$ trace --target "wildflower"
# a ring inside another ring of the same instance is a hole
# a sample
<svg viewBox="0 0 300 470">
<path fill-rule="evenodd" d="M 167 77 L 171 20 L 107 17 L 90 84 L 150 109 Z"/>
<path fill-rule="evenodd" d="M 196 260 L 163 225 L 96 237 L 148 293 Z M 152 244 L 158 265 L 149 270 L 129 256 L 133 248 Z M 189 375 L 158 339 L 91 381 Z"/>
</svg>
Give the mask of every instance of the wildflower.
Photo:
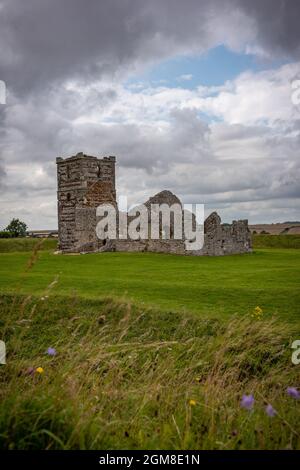
<svg viewBox="0 0 300 470">
<path fill-rule="evenodd" d="M 258 306 L 254 308 L 252 315 L 252 317 L 260 320 L 262 318 L 263 310 Z"/>
<path fill-rule="evenodd" d="M 294 387 L 288 387 L 287 390 L 287 394 L 291 397 L 295 399 L 300 399 L 300 392 Z"/>
<path fill-rule="evenodd" d="M 28 369 L 27 367 L 26 374 L 27 375 L 32 375 L 34 372 L 34 368 L 33 367 L 29 367 Z"/>
<path fill-rule="evenodd" d="M 269 417 L 274 417 L 276 415 L 276 411 L 271 404 L 268 404 L 265 409 L 266 413 Z"/>
<path fill-rule="evenodd" d="M 47 350 L 47 354 L 51 356 L 55 356 L 56 354 L 56 349 L 51 347 L 50 346 Z"/>
<path fill-rule="evenodd" d="M 196 405 L 196 401 L 194 399 L 190 399 L 189 401 L 189 405 L 191 406 L 195 406 Z"/>
<path fill-rule="evenodd" d="M 44 371 L 45 370 L 41 367 L 37 367 L 36 370 L 36 371 L 38 374 L 42 374 Z"/>
<path fill-rule="evenodd" d="M 251 410 L 253 408 L 255 400 L 254 399 L 253 395 L 243 395 L 241 402 L 241 407 L 247 409 L 247 410 Z"/>
</svg>

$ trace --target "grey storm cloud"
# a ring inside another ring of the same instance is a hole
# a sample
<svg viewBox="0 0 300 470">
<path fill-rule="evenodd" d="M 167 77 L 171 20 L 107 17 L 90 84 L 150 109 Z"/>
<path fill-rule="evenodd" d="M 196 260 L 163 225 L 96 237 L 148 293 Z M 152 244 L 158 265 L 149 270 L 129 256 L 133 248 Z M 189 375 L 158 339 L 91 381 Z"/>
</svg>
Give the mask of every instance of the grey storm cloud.
<svg viewBox="0 0 300 470">
<path fill-rule="evenodd" d="M 232 31 L 231 16 L 239 10 L 251 23 L 253 30 L 253 42 L 270 54 L 282 53 L 294 57 L 299 55 L 300 35 L 298 20 L 300 13 L 300 3 L 296 1 L 272 0 L 204 0 L 151 0 L 147 1 L 135 0 L 112 0 L 106 1 L 88 0 L 0 0 L 0 75 L 15 91 L 27 93 L 39 87 L 45 88 L 53 82 L 75 77 L 85 80 L 96 77 L 115 74 L 120 70 L 126 71 L 129 67 L 170 56 L 176 53 L 200 52 L 221 42 L 228 43 Z M 243 24 L 237 33 L 243 43 Z M 219 20 L 217 24 L 211 25 L 212 19 Z"/>
<path fill-rule="evenodd" d="M 0 190 L 4 189 L 3 188 L 5 178 L 6 174 L 4 166 L 4 164 L 0 151 Z M 4 134 L 5 134 L 4 123 L 4 111 L 3 107 L 0 106 L 0 141 L 3 140 Z"/>
<path fill-rule="evenodd" d="M 299 170 L 298 159 L 300 119 L 287 124 L 286 135 L 282 132 L 273 134 L 266 126 L 218 123 L 218 131 L 213 132 L 209 123 L 204 121 L 193 108 L 168 108 L 168 127 L 161 132 L 154 123 L 140 122 L 138 117 L 129 122 L 77 122 L 97 110 L 98 114 L 116 103 L 116 114 L 122 114 L 122 99 L 118 85 L 129 76 L 149 65 L 180 54 L 198 54 L 221 44 L 240 51 L 249 49 L 273 58 L 298 60 L 300 50 L 300 2 L 289 0 L 102 0 L 0 0 L 0 79 L 6 82 L 8 94 L 6 107 L 0 106 L 0 183 L 3 212 L 7 221 L 17 208 L 27 214 L 29 224 L 34 228 L 47 228 L 49 219 L 55 228 L 56 202 L 55 198 L 56 170 L 54 162 L 56 156 L 67 156 L 82 151 L 92 154 L 114 154 L 118 156 L 120 190 L 132 191 L 133 186 L 139 196 L 148 191 L 148 195 L 165 187 L 189 199 L 201 196 L 213 204 L 281 198 L 299 198 Z M 256 140 L 259 147 L 268 146 L 268 154 L 248 161 L 243 160 L 242 150 Z M 225 149 L 227 144 L 232 158 L 223 160 L 216 157 L 215 148 Z M 75 82 L 89 91 L 84 93 L 66 85 Z M 105 82 L 103 88 L 92 85 L 101 81 Z M 215 138 L 215 147 L 211 145 L 211 138 Z"/>
<path fill-rule="evenodd" d="M 5 172 L 3 164 L 0 158 L 0 189 L 2 189 L 3 184 L 5 176 Z"/>
<path fill-rule="evenodd" d="M 237 5 L 242 7 L 246 14 L 255 19 L 257 27 L 257 42 L 271 54 L 283 54 L 290 57 L 299 58 L 300 48 L 300 30 L 299 26 L 300 4 L 298 0 L 265 0 L 243 1 L 237 0 Z"/>
</svg>

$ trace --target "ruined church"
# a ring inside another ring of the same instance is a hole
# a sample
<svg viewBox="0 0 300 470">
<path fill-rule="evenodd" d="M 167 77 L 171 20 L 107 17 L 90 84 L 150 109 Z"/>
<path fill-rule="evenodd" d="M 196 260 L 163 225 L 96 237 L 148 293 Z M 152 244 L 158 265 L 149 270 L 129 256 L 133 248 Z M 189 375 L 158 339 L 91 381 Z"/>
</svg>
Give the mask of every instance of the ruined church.
<svg viewBox="0 0 300 470">
<path fill-rule="evenodd" d="M 62 253 L 82 253 L 108 251 L 143 251 L 192 255 L 207 255 L 216 256 L 251 252 L 251 237 L 247 220 L 234 221 L 230 224 L 221 224 L 221 219 L 215 211 L 207 217 L 204 223 L 204 244 L 202 248 L 196 251 L 186 250 L 184 239 L 166 239 L 162 236 L 158 239 L 145 239 L 133 240 L 129 239 L 101 240 L 97 237 L 96 230 L 97 221 L 96 208 L 102 203 L 111 203 L 117 208 L 115 173 L 116 158 L 112 156 L 99 158 L 78 153 L 77 155 L 67 158 L 57 158 L 58 210 L 59 247 Z M 177 196 L 166 190 L 155 195 L 146 202 L 145 206 L 150 209 L 150 204 L 166 204 L 170 206 L 174 204 L 182 204 Z"/>
</svg>

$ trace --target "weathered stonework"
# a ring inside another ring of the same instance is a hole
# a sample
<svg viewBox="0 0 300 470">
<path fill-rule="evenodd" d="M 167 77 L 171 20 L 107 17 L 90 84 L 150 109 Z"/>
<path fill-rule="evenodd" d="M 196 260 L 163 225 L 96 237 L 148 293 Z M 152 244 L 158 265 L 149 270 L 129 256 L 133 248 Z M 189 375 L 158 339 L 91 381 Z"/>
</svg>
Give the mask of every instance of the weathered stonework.
<svg viewBox="0 0 300 470">
<path fill-rule="evenodd" d="M 67 159 L 57 158 L 58 198 L 59 249 L 63 252 L 90 252 L 113 251 L 144 251 L 204 256 L 217 256 L 229 254 L 246 253 L 251 251 L 251 234 L 248 228 L 248 220 L 235 221 L 231 224 L 221 224 L 221 219 L 215 211 L 204 221 L 204 245 L 201 250 L 189 251 L 185 249 L 185 241 L 176 239 L 171 235 L 171 239 L 165 240 L 160 232 L 160 239 L 154 240 L 150 238 L 138 240 L 123 239 L 101 241 L 96 236 L 96 208 L 103 203 L 111 203 L 117 207 L 115 183 L 115 157 L 98 158 L 80 153 Z M 169 191 L 162 191 L 149 199 L 145 204 L 148 210 L 148 227 L 150 232 L 150 204 L 166 204 L 170 206 L 177 204 L 182 205 L 179 199 Z M 170 229 L 172 233 L 172 219 Z"/>
<path fill-rule="evenodd" d="M 116 204 L 115 177 L 115 157 L 105 157 L 101 159 L 93 156 L 87 156 L 82 153 L 78 153 L 77 155 L 66 159 L 57 158 L 58 204 L 59 249 L 65 252 L 88 251 L 97 251 L 104 243 L 97 238 L 95 230 L 96 224 L 96 207 L 105 202 Z"/>
<path fill-rule="evenodd" d="M 221 219 L 217 213 L 213 211 L 207 218 L 204 223 L 204 245 L 202 249 L 198 251 L 192 251 L 189 253 L 196 255 L 202 255 L 219 256 L 229 254 L 246 253 L 251 251 L 251 233 L 248 227 L 248 221 L 246 220 L 233 221 L 232 224 L 221 224 Z"/>
</svg>

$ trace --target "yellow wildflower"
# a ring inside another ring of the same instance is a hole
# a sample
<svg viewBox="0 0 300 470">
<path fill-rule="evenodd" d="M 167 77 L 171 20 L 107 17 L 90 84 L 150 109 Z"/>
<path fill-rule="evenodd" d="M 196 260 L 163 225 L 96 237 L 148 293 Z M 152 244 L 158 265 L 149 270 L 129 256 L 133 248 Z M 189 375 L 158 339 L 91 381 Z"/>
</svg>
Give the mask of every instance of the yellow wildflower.
<svg viewBox="0 0 300 470">
<path fill-rule="evenodd" d="M 196 405 L 196 401 L 194 399 L 190 399 L 189 402 L 190 406 L 195 406 Z"/>
<path fill-rule="evenodd" d="M 258 306 L 256 307 L 255 307 L 251 316 L 254 318 L 255 318 L 259 320 L 262 318 L 263 310 Z"/>
<path fill-rule="evenodd" d="M 36 370 L 37 373 L 42 374 L 44 371 L 45 370 L 41 367 L 37 367 Z"/>
</svg>

